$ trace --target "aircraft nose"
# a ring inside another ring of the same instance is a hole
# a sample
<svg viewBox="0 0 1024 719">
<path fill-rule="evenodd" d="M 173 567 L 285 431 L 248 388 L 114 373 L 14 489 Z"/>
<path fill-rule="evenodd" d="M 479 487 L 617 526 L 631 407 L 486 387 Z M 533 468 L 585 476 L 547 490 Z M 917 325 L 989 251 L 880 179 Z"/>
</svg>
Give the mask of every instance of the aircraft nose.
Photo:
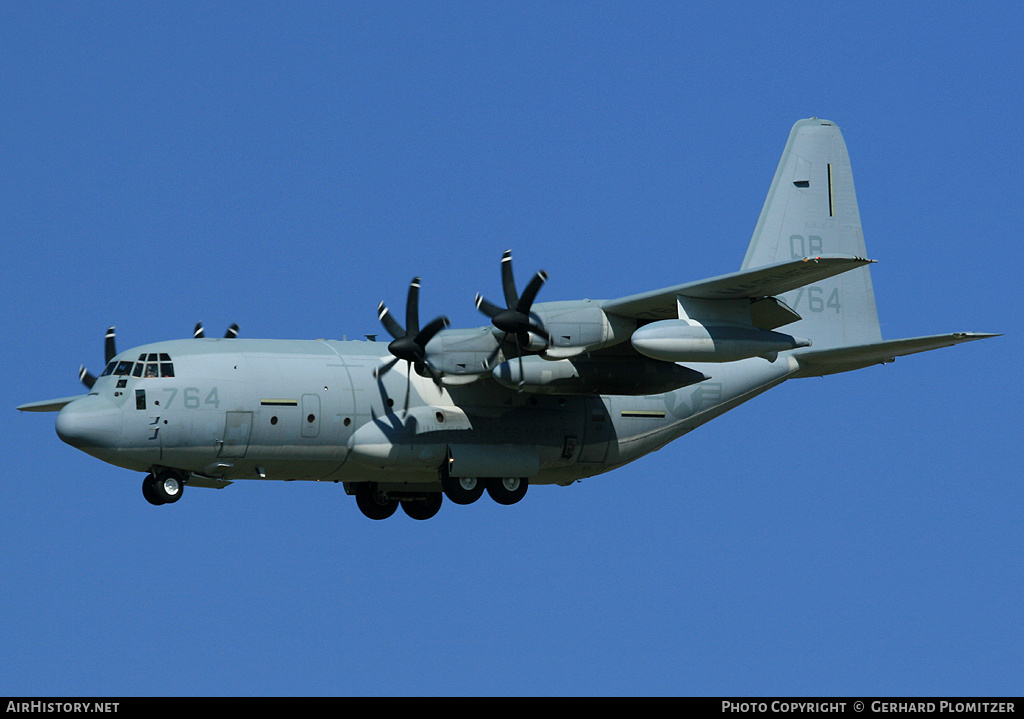
<svg viewBox="0 0 1024 719">
<path fill-rule="evenodd" d="M 56 431 L 61 440 L 98 458 L 105 458 L 116 454 L 122 431 L 123 416 L 120 408 L 116 406 L 106 399 L 97 395 L 90 395 L 67 404 L 59 413 L 56 420 Z"/>
</svg>

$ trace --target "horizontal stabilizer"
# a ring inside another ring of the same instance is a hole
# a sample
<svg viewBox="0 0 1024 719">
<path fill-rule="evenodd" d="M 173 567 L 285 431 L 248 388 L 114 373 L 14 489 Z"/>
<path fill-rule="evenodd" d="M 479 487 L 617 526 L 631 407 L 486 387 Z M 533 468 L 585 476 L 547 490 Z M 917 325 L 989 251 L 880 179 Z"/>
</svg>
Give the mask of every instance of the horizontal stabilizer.
<svg viewBox="0 0 1024 719">
<path fill-rule="evenodd" d="M 35 402 L 20 405 L 16 408 L 21 411 L 40 412 L 53 412 L 58 411 L 68 404 L 76 400 L 86 396 L 85 394 L 67 397 Z"/>
<path fill-rule="evenodd" d="M 865 258 L 842 255 L 823 255 L 819 257 L 809 257 L 727 274 L 722 276 L 602 302 L 603 311 L 622 316 L 643 319 L 669 319 L 677 317 L 676 296 L 681 295 L 692 298 L 713 300 L 750 299 L 779 295 L 874 262 Z"/>
<path fill-rule="evenodd" d="M 877 364 L 892 362 L 898 357 L 950 346 L 976 340 L 1000 336 L 999 334 L 977 333 L 953 333 L 887 341 L 869 344 L 818 350 L 799 351 L 794 354 L 802 369 L 795 377 L 821 376 L 854 370 Z"/>
</svg>

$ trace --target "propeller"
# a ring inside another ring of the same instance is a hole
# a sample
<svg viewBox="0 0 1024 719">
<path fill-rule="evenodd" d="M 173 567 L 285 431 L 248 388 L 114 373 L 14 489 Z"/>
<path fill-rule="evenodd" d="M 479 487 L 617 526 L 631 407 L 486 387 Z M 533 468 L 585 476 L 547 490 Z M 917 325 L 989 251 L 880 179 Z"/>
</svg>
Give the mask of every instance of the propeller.
<svg viewBox="0 0 1024 719">
<path fill-rule="evenodd" d="M 237 338 L 239 331 L 239 324 L 233 323 L 225 333 L 224 338 L 230 339 Z M 194 331 L 194 338 L 204 338 L 205 336 L 204 329 L 202 323 L 198 322 L 195 326 Z"/>
<path fill-rule="evenodd" d="M 533 333 L 550 342 L 550 335 L 530 316 L 530 309 L 541 287 L 549 277 L 545 271 L 538 271 L 530 281 L 521 296 L 517 292 L 512 269 L 511 250 L 506 250 L 502 258 L 501 271 L 503 288 L 506 304 L 505 309 L 489 301 L 479 294 L 476 295 L 476 307 L 491 319 L 493 325 L 504 333 L 498 345 L 484 363 L 485 370 L 491 366 L 509 334 L 514 335 L 521 370 L 523 347 L 529 344 L 529 334 Z"/>
<path fill-rule="evenodd" d="M 394 358 L 374 371 L 374 377 L 384 376 L 399 360 L 405 360 L 419 375 L 432 377 L 435 383 L 441 385 L 441 376 L 432 366 L 426 356 L 426 346 L 437 333 L 450 325 L 449 318 L 440 315 L 420 330 L 418 308 L 420 284 L 420 277 L 414 277 L 410 284 L 407 298 L 406 315 L 406 327 L 404 328 L 395 320 L 383 302 L 378 305 L 378 316 L 384 327 L 394 339 L 387 347 Z"/>
<path fill-rule="evenodd" d="M 111 326 L 106 331 L 104 348 L 105 352 L 105 364 L 109 363 L 117 353 L 116 348 L 116 336 L 115 327 Z M 83 364 L 79 370 L 79 380 L 88 388 L 92 388 L 97 378 L 88 371 Z"/>
</svg>

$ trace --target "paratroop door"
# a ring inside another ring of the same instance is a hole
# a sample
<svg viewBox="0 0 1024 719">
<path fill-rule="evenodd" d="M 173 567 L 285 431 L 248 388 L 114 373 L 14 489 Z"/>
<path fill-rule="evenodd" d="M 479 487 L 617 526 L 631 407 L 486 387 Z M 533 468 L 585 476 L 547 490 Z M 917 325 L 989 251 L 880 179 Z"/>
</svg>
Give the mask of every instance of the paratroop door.
<svg viewBox="0 0 1024 719">
<path fill-rule="evenodd" d="M 247 450 L 253 422 L 253 412 L 229 411 L 226 415 L 224 435 L 221 444 L 219 457 L 240 458 L 245 456 Z"/>
</svg>

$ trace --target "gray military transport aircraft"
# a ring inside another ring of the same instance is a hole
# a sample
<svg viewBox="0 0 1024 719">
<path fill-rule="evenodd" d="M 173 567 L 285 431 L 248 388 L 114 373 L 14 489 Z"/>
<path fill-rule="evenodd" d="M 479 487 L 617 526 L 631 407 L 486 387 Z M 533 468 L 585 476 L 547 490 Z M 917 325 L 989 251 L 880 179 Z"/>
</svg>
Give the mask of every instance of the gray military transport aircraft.
<svg viewBox="0 0 1024 719">
<path fill-rule="evenodd" d="M 630 463 L 786 380 L 855 370 L 911 354 L 997 335 L 958 333 L 882 341 L 847 149 L 838 126 L 815 117 L 794 124 L 739 272 L 610 300 L 534 302 L 548 275 L 539 271 L 519 294 L 508 251 L 500 262 L 504 305 L 476 296 L 476 307 L 492 321 L 478 329 L 452 329 L 444 316 L 419 326 L 419 277 L 409 287 L 403 326 L 382 303 L 378 315 L 393 342 L 237 339 L 234 325 L 225 338 L 205 338 L 199 325 L 194 338 L 159 342 L 116 353 L 113 327 L 106 337 L 106 367 L 98 377 L 80 370 L 89 394 L 21 405 L 20 411 L 57 411 L 56 432 L 63 441 L 109 464 L 145 473 L 143 496 L 155 506 L 179 501 L 186 486 L 222 488 L 241 478 L 341 482 L 366 517 L 384 520 L 400 505 L 408 516 L 424 520 L 437 514 L 444 497 L 457 504 L 471 504 L 486 492 L 501 505 L 520 501 L 530 485 L 565 485 Z"/>
</svg>

